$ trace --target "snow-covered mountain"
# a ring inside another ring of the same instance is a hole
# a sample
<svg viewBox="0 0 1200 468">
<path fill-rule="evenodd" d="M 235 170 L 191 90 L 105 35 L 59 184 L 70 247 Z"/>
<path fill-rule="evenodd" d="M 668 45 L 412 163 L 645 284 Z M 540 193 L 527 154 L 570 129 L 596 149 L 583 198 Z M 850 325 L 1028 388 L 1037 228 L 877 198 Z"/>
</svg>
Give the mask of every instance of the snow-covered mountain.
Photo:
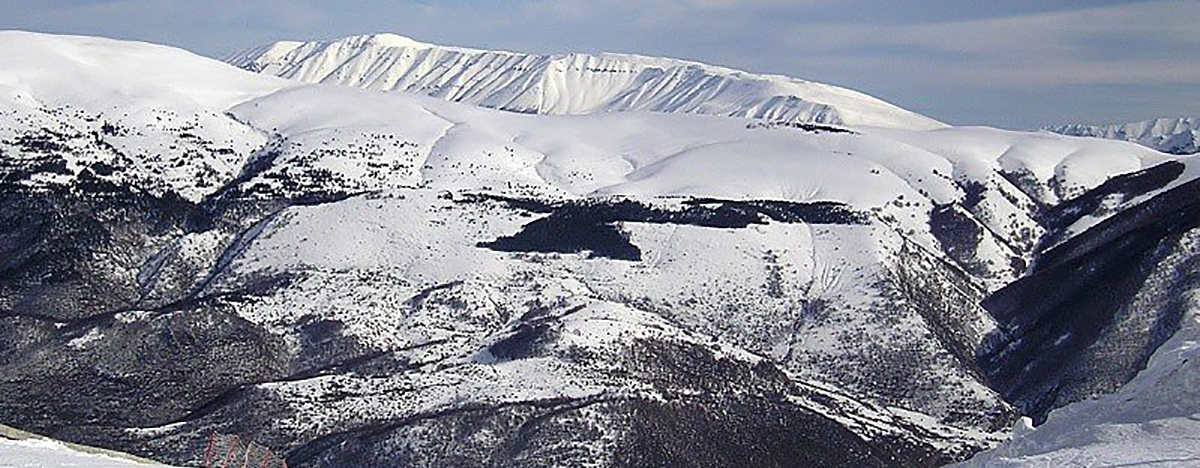
<svg viewBox="0 0 1200 468">
<path fill-rule="evenodd" d="M 1182 155 L 1200 153 L 1200 119 L 1188 117 L 1161 118 L 1132 123 L 1104 125 L 1093 125 L 1071 124 L 1045 127 L 1045 130 L 1065 135 L 1102 138 L 1134 142 L 1165 153 Z"/>
<path fill-rule="evenodd" d="M 585 114 L 635 110 L 761 118 L 782 121 L 875 126 L 914 129 L 940 128 L 946 125 L 855 91 L 783 76 L 757 74 L 680 60 L 620 54 L 573 54 L 540 55 L 431 45 L 393 34 L 376 34 L 319 42 L 280 42 L 234 54 L 226 60 L 244 69 L 311 83 L 335 83 L 375 90 L 413 92 L 454 101 L 519 112 L 545 114 Z"/>
<path fill-rule="evenodd" d="M 505 112 L 432 97 L 281 80 L 166 47 L 101 39 L 8 32 L 0 40 L 0 79 L 0 396 L 0 421 L 72 442 L 114 448 L 180 465 L 195 465 L 211 431 L 240 435 L 288 455 L 289 466 L 745 466 L 938 466 L 1001 443 L 1020 414 L 1037 416 L 1126 383 L 1179 326 L 1178 291 L 1186 289 L 1188 252 L 1173 237 L 1186 232 L 1200 165 L 1125 142 L 975 128 L 904 129 L 648 112 L 615 112 L 565 116 Z M 1044 284 L 1066 291 L 1109 290 L 1094 302 L 1037 288 Z M 1040 346 L 1062 346 L 1055 362 L 1037 359 Z M 1089 323 L 1120 324 L 1096 331 Z"/>
</svg>

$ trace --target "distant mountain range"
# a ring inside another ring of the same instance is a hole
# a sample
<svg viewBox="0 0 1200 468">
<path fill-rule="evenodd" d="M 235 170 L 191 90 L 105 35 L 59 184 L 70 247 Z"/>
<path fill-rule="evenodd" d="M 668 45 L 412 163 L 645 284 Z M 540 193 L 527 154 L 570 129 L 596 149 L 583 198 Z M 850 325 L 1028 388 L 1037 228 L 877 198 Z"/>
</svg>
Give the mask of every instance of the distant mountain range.
<svg viewBox="0 0 1200 468">
<path fill-rule="evenodd" d="M 769 120 L 922 129 L 942 128 L 944 124 L 856 91 L 784 76 L 756 74 L 688 61 L 623 54 L 568 54 L 542 55 L 431 45 L 393 34 L 374 34 L 320 42 L 280 42 L 238 53 L 225 60 L 246 70 L 312 83 L 334 83 L 376 90 L 413 92 L 454 101 L 519 112 L 546 114 L 584 114 L 635 110 L 760 118 Z"/>
<path fill-rule="evenodd" d="M 1069 124 L 1044 127 L 1045 130 L 1064 135 L 1101 138 L 1134 142 L 1165 153 L 1181 155 L 1200 153 L 1200 119 L 1188 117 L 1161 118 L 1131 123 L 1100 125 Z"/>
</svg>

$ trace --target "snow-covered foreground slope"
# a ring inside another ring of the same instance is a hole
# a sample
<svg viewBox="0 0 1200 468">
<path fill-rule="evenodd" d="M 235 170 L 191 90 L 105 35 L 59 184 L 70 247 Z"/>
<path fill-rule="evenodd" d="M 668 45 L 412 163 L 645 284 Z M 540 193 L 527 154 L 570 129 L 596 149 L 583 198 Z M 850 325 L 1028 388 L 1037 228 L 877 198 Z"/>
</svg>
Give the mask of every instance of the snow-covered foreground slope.
<svg viewBox="0 0 1200 468">
<path fill-rule="evenodd" d="M 0 104 L 0 361 L 0 420 L 68 440 L 121 449 L 179 464 L 194 464 L 210 431 L 240 435 L 273 448 L 298 466 L 525 466 L 792 465 L 935 466 L 1000 443 L 1017 415 L 977 361 L 977 353 L 1026 331 L 983 310 L 983 298 L 1004 287 L 1031 269 L 1090 252 L 1127 214 L 1185 186 L 1199 175 L 1196 163 L 1122 142 L 980 128 L 894 129 L 669 113 L 618 112 L 562 116 L 504 112 L 425 96 L 283 81 L 157 46 L 85 38 L 0 33 L 0 49 L 39 58 L 1 66 L 0 93 L 20 97 Z M 188 74 L 160 71 L 149 84 L 96 72 L 118 66 L 130 70 L 179 67 Z M 219 90 L 197 89 L 188 75 L 217 77 Z"/>
<path fill-rule="evenodd" d="M 958 466 L 967 467 L 1051 467 L 1072 466 L 1105 467 L 1143 466 L 1158 467 L 1200 467 L 1200 328 L 1196 290 L 1185 292 L 1188 310 L 1179 330 L 1154 353 L 1144 371 L 1114 393 L 1071 404 L 1052 412 L 1045 423 L 1035 428 L 1024 427 L 1015 433 L 1013 439 Z M 1196 249 L 1197 237 L 1194 233 L 1184 240 L 1192 249 Z"/>
<path fill-rule="evenodd" d="M 1170 154 L 1192 154 L 1200 152 L 1200 119 L 1188 117 L 1160 118 L 1140 122 L 1106 125 L 1093 125 L 1073 124 L 1045 127 L 1046 130 L 1065 135 L 1102 138 L 1134 142 Z"/>
<path fill-rule="evenodd" d="M 120 458 L 103 454 L 82 452 L 58 442 L 46 439 L 12 440 L 0 437 L 0 468 L 164 468 L 168 468 L 164 465 L 143 463 L 126 458 Z"/>
<path fill-rule="evenodd" d="M 334 83 L 375 90 L 413 92 L 455 101 L 520 112 L 548 114 L 583 114 L 635 110 L 748 117 L 785 121 L 923 129 L 945 127 L 941 123 L 852 90 L 781 76 L 756 74 L 679 60 L 618 54 L 579 54 L 539 55 L 430 45 L 392 34 L 376 34 L 323 42 L 278 42 L 233 55 L 226 60 L 247 70 L 314 83 Z"/>
</svg>

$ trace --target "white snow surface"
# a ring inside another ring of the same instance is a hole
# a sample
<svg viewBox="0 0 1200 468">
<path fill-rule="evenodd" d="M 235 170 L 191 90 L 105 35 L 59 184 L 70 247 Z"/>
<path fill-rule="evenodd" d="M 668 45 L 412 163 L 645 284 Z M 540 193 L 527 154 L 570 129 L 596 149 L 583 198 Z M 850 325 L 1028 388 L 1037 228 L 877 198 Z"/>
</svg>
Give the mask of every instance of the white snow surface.
<svg viewBox="0 0 1200 468">
<path fill-rule="evenodd" d="M 0 56 L 6 61 L 0 69 L 0 102 L 35 103 L 51 106 L 67 103 L 74 105 L 94 104 L 105 107 L 115 104 L 164 107 L 224 108 L 236 103 L 287 86 L 286 81 L 242 73 L 233 67 L 180 49 L 153 44 L 80 36 L 65 36 L 15 31 L 0 31 Z"/>
<path fill-rule="evenodd" d="M 983 128 L 950 128 L 928 131 L 846 127 L 849 132 L 807 131 L 782 125 L 755 125 L 753 120 L 704 116 L 628 113 L 579 116 L 529 116 L 454 104 L 417 96 L 373 93 L 323 86 L 289 89 L 239 105 L 230 110 L 239 119 L 277 132 L 290 139 L 306 139 L 315 134 L 373 131 L 400 135 L 417 145 L 425 156 L 421 181 L 436 188 L 486 188 L 498 178 L 569 196 L 622 195 L 653 197 L 680 195 L 808 201 L 839 201 L 863 208 L 881 207 L 900 195 L 930 203 L 950 203 L 963 195 L 954 180 L 986 181 L 998 171 L 1027 172 L 1041 182 L 1057 177 L 1063 187 L 1062 192 L 1034 194 L 1039 202 L 1053 204 L 1103 183 L 1109 175 L 1131 172 L 1169 160 L 1168 156 L 1130 144 Z"/>
<path fill-rule="evenodd" d="M 248 50 L 227 58 L 229 62 L 249 70 L 314 83 L 334 83 L 376 90 L 413 92 L 450 100 L 521 112 L 549 114 L 581 114 L 636 110 L 750 117 L 779 120 L 919 129 L 941 128 L 944 124 L 853 90 L 783 76 L 757 74 L 687 61 L 623 54 L 570 54 L 541 55 L 440 46 L 422 43 L 396 34 L 374 34 L 317 42 L 284 41 Z"/>
<path fill-rule="evenodd" d="M 0 438 L 0 468 L 133 468 L 137 467 L 154 468 L 169 468 L 165 465 L 140 463 L 134 460 L 93 453 L 82 452 L 54 440 L 42 439 L 11 440 L 6 438 Z"/>
</svg>

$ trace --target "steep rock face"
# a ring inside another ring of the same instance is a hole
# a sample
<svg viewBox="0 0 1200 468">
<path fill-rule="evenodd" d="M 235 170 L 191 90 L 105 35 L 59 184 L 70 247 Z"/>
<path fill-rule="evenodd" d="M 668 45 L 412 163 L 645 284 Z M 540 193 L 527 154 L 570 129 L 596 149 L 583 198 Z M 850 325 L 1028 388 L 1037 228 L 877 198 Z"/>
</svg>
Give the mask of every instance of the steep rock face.
<svg viewBox="0 0 1200 468">
<path fill-rule="evenodd" d="M 634 110 L 721 115 L 787 121 L 925 129 L 944 127 L 938 122 L 852 90 L 780 76 L 760 75 L 679 60 L 616 54 L 581 54 L 539 55 L 430 45 L 392 34 L 350 37 L 326 42 L 278 42 L 227 57 L 228 62 L 247 70 L 313 83 L 334 83 L 376 90 L 413 92 L 454 101 L 519 112 L 550 114 L 580 114 Z"/>
<path fill-rule="evenodd" d="M 1200 152 L 1200 120 L 1192 117 L 1182 117 L 1178 118 L 1160 118 L 1140 122 L 1106 125 L 1094 125 L 1072 124 L 1045 127 L 1045 130 L 1065 135 L 1113 139 L 1134 142 L 1170 154 L 1188 155 Z"/>
</svg>

